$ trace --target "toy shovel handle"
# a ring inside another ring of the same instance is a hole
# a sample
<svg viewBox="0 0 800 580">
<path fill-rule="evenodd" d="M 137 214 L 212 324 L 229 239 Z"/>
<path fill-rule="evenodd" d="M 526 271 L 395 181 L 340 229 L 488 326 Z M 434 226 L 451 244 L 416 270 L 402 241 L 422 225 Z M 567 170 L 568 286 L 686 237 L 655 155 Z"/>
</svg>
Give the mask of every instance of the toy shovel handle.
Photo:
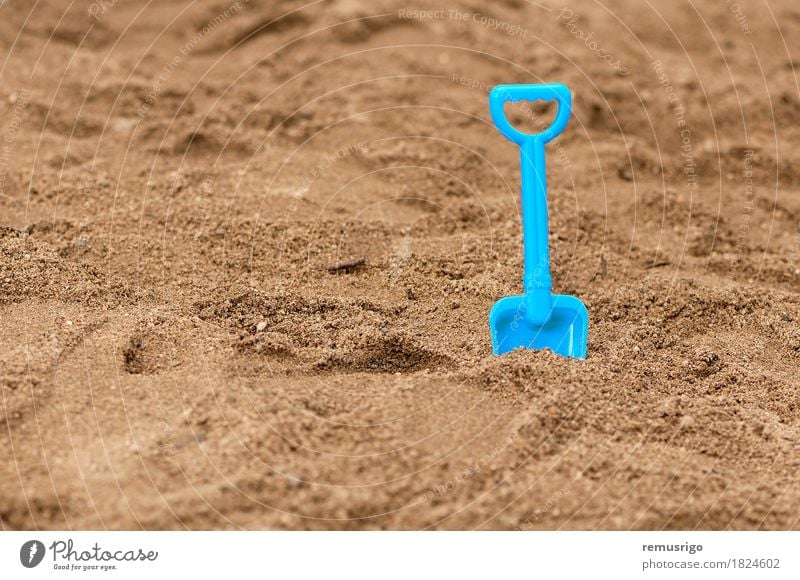
<svg viewBox="0 0 800 580">
<path fill-rule="evenodd" d="M 495 124 L 499 130 L 506 138 L 520 146 L 529 139 L 534 139 L 546 144 L 560 134 L 566 126 L 570 116 L 572 103 L 571 94 L 567 86 L 559 83 L 554 84 L 539 84 L 497 85 L 491 90 L 489 97 L 490 113 Z M 539 134 L 526 134 L 514 128 L 505 117 L 504 104 L 509 101 L 516 102 L 521 100 L 532 101 L 556 101 L 558 108 L 554 121 L 549 127 Z"/>
</svg>

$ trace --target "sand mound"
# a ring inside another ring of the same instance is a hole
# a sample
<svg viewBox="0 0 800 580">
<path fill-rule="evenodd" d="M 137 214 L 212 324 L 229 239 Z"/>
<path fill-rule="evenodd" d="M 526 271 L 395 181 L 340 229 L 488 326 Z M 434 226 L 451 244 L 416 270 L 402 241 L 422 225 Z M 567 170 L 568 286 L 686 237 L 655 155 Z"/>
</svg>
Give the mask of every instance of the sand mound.
<svg viewBox="0 0 800 580">
<path fill-rule="evenodd" d="M 49 245 L 33 238 L 26 232 L 3 226 L 0 230 L 0 303 L 11 303 L 34 299 L 54 299 L 66 302 L 78 302 L 89 303 L 96 302 L 105 295 L 105 279 L 92 265 L 75 263 L 58 255 Z M 81 241 L 77 240 L 79 247 Z"/>
</svg>

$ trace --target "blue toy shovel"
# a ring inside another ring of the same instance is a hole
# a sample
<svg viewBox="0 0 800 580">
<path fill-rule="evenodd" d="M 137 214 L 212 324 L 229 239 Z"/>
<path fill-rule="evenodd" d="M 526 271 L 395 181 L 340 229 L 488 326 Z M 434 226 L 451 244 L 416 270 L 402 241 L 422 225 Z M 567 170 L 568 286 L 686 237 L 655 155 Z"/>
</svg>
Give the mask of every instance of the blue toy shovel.
<svg viewBox="0 0 800 580">
<path fill-rule="evenodd" d="M 489 95 L 490 112 L 495 125 L 505 137 L 519 146 L 521 153 L 521 196 L 524 254 L 523 295 L 502 298 L 492 307 L 489 317 L 494 355 L 499 355 L 518 348 L 549 349 L 562 356 L 584 359 L 587 351 L 588 313 L 583 303 L 573 295 L 552 295 L 548 243 L 548 222 L 546 198 L 545 145 L 563 131 L 571 113 L 571 95 L 568 88 L 561 84 L 499 85 L 493 88 Z M 557 101 L 558 109 L 552 125 L 542 132 L 534 135 L 524 134 L 511 126 L 504 113 L 504 102 L 521 100 L 532 101 Z"/>
</svg>

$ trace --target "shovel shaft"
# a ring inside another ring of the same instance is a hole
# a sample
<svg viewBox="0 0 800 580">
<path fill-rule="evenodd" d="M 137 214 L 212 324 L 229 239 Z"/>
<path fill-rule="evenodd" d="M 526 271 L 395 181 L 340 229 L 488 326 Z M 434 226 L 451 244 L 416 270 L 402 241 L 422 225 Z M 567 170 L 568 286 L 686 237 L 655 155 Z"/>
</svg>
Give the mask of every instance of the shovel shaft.
<svg viewBox="0 0 800 580">
<path fill-rule="evenodd" d="M 552 285 L 550 270 L 548 239 L 548 218 L 546 196 L 545 141 L 535 137 L 529 137 L 520 145 L 521 159 L 521 206 L 524 247 L 524 262 L 523 285 L 526 294 L 536 293 L 537 290 L 550 290 Z"/>
<path fill-rule="evenodd" d="M 490 111 L 496 126 L 504 136 L 519 146 L 521 154 L 521 199 L 524 246 L 524 262 L 523 285 L 530 306 L 537 305 L 535 314 L 529 306 L 528 317 L 546 316 L 549 310 L 551 282 L 548 242 L 548 220 L 546 196 L 545 145 L 564 130 L 571 113 L 571 95 L 568 88 L 561 84 L 525 85 L 499 85 L 493 88 L 489 96 Z M 558 106 L 555 117 L 551 125 L 538 134 L 526 134 L 513 127 L 505 116 L 503 105 L 508 101 L 516 102 L 521 100 L 555 100 Z"/>
</svg>

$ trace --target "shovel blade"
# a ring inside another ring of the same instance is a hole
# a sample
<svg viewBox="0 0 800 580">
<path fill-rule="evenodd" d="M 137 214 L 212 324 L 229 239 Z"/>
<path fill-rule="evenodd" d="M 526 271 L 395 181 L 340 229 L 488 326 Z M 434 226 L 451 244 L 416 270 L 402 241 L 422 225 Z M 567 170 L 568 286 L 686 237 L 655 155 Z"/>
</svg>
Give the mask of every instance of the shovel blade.
<svg viewBox="0 0 800 580">
<path fill-rule="evenodd" d="M 526 317 L 525 300 L 523 296 L 512 296 L 501 299 L 492 308 L 489 319 L 492 336 L 493 351 L 495 355 L 503 354 L 518 348 L 537 349 L 549 349 L 562 356 L 582 359 L 586 359 L 588 328 L 588 313 L 584 305 L 578 298 L 568 295 L 552 295 L 552 309 L 549 317 L 544 324 L 532 324 Z"/>
</svg>

